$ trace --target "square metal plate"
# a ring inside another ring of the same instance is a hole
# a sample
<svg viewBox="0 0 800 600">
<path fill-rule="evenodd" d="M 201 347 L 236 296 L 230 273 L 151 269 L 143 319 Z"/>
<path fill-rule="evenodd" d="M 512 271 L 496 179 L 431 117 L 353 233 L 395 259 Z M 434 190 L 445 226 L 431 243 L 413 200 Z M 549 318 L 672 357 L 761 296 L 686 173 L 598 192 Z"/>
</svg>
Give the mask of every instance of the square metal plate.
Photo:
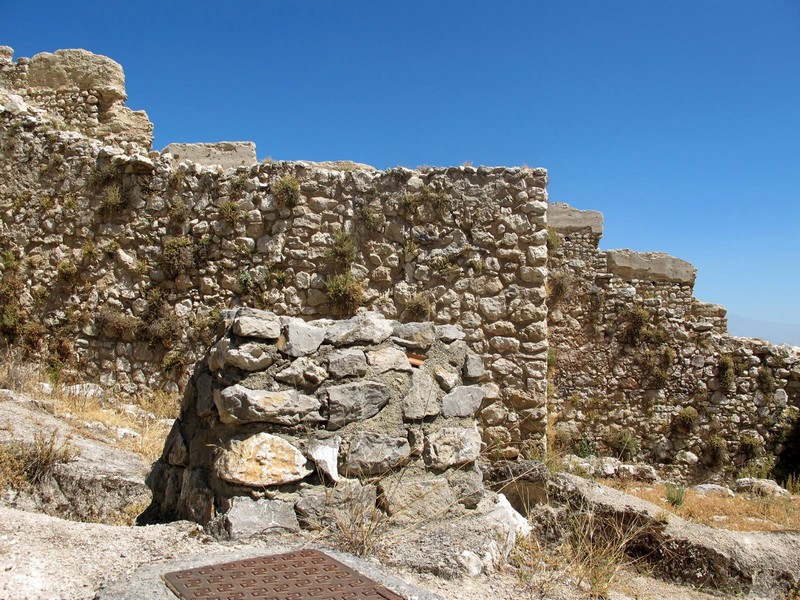
<svg viewBox="0 0 800 600">
<path fill-rule="evenodd" d="M 161 577 L 173 593 L 183 600 L 208 599 L 243 599 L 297 600 L 310 599 L 345 600 L 404 600 L 400 596 L 322 552 L 308 549 L 167 573 Z"/>
</svg>

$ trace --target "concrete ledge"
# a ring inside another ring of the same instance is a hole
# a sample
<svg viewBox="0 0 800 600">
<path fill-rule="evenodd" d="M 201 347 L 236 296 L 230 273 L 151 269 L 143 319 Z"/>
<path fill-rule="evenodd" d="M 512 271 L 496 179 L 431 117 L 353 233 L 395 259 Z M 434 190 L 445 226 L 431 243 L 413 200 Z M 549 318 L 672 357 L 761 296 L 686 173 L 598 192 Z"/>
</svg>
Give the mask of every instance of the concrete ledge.
<svg viewBox="0 0 800 600">
<path fill-rule="evenodd" d="M 564 203 L 552 203 L 548 205 L 547 214 L 547 220 L 548 226 L 553 228 L 560 233 L 567 233 L 580 231 L 589 228 L 593 234 L 602 235 L 603 231 L 603 216 L 601 212 L 589 210 L 580 210 Z"/>
<path fill-rule="evenodd" d="M 216 143 L 172 143 L 165 147 L 161 152 L 171 154 L 175 162 L 191 162 L 206 166 L 220 165 L 224 168 L 234 168 L 242 166 L 251 166 L 257 163 L 255 143 L 251 142 L 220 142 Z"/>
<path fill-rule="evenodd" d="M 691 263 L 664 253 L 650 252 L 638 252 L 626 249 L 607 251 L 607 272 L 626 280 L 637 279 L 656 282 L 672 282 L 693 285 L 695 281 L 697 270 Z"/>
</svg>

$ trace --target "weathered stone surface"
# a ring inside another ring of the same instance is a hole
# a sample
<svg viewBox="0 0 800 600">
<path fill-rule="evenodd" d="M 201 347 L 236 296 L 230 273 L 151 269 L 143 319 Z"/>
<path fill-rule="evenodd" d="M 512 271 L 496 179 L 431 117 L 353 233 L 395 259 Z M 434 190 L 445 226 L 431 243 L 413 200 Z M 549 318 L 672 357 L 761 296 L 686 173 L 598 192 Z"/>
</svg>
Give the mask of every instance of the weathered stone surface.
<svg viewBox="0 0 800 600">
<path fill-rule="evenodd" d="M 321 403 L 318 398 L 298 393 L 296 390 L 285 390 L 277 391 L 255 390 L 236 384 L 225 389 L 215 394 L 214 398 L 221 421 L 227 424 L 235 424 L 253 422 L 267 422 L 291 426 L 309 418 L 313 421 L 322 420 L 318 413 Z"/>
<path fill-rule="evenodd" d="M 215 405 L 212 394 L 213 386 L 213 382 L 211 374 L 207 372 L 203 372 L 196 378 L 196 404 L 197 414 L 202 417 L 210 415 Z"/>
<path fill-rule="evenodd" d="M 301 480 L 312 473 L 307 460 L 300 451 L 282 438 L 263 432 L 249 436 L 243 435 L 232 437 L 219 452 L 214 464 L 217 476 L 223 480 L 248 486 L 257 487 L 279 485 Z"/>
<path fill-rule="evenodd" d="M 485 496 L 487 492 L 483 484 L 483 477 L 481 472 L 476 463 L 472 468 L 466 468 L 450 470 L 446 474 L 449 483 L 455 495 L 458 502 L 468 509 L 474 509 Z"/>
<path fill-rule="evenodd" d="M 325 338 L 326 329 L 312 325 L 305 322 L 300 319 L 284 317 L 281 319 L 283 326 L 283 333 L 277 344 L 279 350 L 290 356 L 297 357 L 305 356 L 317 351 L 320 345 Z"/>
<path fill-rule="evenodd" d="M 345 461 L 345 473 L 348 477 L 384 474 L 407 461 L 410 455 L 410 447 L 406 436 L 395 436 L 374 432 L 357 432 L 351 439 L 349 452 Z"/>
<path fill-rule="evenodd" d="M 271 312 L 252 309 L 240 309 L 232 325 L 232 330 L 235 335 L 246 337 L 252 337 L 267 340 L 276 340 L 280 335 L 281 331 L 281 327 L 279 318 Z"/>
<path fill-rule="evenodd" d="M 289 366 L 276 374 L 275 379 L 280 382 L 302 388 L 314 388 L 323 382 L 328 377 L 328 372 L 314 361 L 307 357 L 300 357 L 292 362 Z"/>
<path fill-rule="evenodd" d="M 463 369 L 463 375 L 465 379 L 478 380 L 484 377 L 486 372 L 482 358 L 474 352 L 468 349 Z"/>
<path fill-rule="evenodd" d="M 450 427 L 444 427 L 438 431 L 428 434 L 425 438 L 424 459 L 429 466 L 435 469 L 443 469 L 453 466 L 465 464 L 475 461 L 479 457 L 481 440 L 480 435 L 476 428 Z"/>
<path fill-rule="evenodd" d="M 391 347 L 387 347 L 369 352 L 366 355 L 368 364 L 372 367 L 375 373 L 383 373 L 391 370 L 400 371 L 411 371 L 412 368 L 404 351 Z"/>
<path fill-rule="evenodd" d="M 316 489 L 303 491 L 303 497 L 294 505 L 304 527 L 312 529 L 335 526 L 337 522 L 346 523 L 354 527 L 369 527 L 372 519 L 381 515 L 376 505 L 377 497 L 376 485 L 364 485 L 357 480 L 347 480 L 343 479 L 332 488 Z"/>
<path fill-rule="evenodd" d="M 378 490 L 381 496 L 382 506 L 396 524 L 410 524 L 423 522 L 432 519 L 442 519 L 453 516 L 459 513 L 460 506 L 455 495 L 446 478 L 442 477 L 411 477 L 395 474 L 381 479 Z"/>
<path fill-rule="evenodd" d="M 241 495 L 232 499 L 230 508 L 224 516 L 224 528 L 231 539 L 245 538 L 277 530 L 296 532 L 300 529 L 293 504 L 285 501 L 261 499 L 255 500 Z"/>
<path fill-rule="evenodd" d="M 464 339 L 465 334 L 461 327 L 454 325 L 444 324 L 446 325 L 435 325 L 435 332 L 436 338 L 441 340 L 446 343 L 451 343 L 451 342 Z"/>
<path fill-rule="evenodd" d="M 391 322 L 378 313 L 372 312 L 365 312 L 343 321 L 338 321 L 328 327 L 325 339 L 336 346 L 343 346 L 355 344 L 379 344 L 392 335 L 393 327 Z"/>
<path fill-rule="evenodd" d="M 337 435 L 332 437 L 323 439 L 313 439 L 308 442 L 308 454 L 316 466 L 317 470 L 325 475 L 332 481 L 337 482 L 340 480 L 338 469 L 338 455 L 342 439 Z"/>
<path fill-rule="evenodd" d="M 734 497 L 735 493 L 729 487 L 715 484 L 700 484 L 692 486 L 690 489 L 706 495 L 712 495 L 724 497 Z"/>
<path fill-rule="evenodd" d="M 455 388 L 449 393 L 444 396 L 441 403 L 443 416 L 448 417 L 463 417 L 472 416 L 479 408 L 484 396 L 483 388 L 478 385 L 473 385 L 469 386 L 460 386 Z"/>
<path fill-rule="evenodd" d="M 247 342 L 237 347 L 228 347 L 224 356 L 224 366 L 229 367 L 235 367 L 247 371 L 256 371 L 265 369 L 273 363 L 274 359 L 270 346 L 266 344 L 257 342 Z"/>
<path fill-rule="evenodd" d="M 441 365 L 436 365 L 433 369 L 433 373 L 437 382 L 446 391 L 450 391 L 460 383 L 460 379 L 459 375 Z"/>
<path fill-rule="evenodd" d="M 401 536 L 387 550 L 386 560 L 390 564 L 400 564 L 441 577 L 456 578 L 469 574 L 490 573 L 503 564 L 514 545 L 518 535 L 526 535 L 524 525 L 525 519 L 502 502 L 501 496 L 495 495 L 481 502 L 475 513 L 459 518 L 457 527 L 450 526 L 448 521 L 430 520 L 419 527 L 415 536 Z"/>
<path fill-rule="evenodd" d="M 423 350 L 427 350 L 432 344 L 436 336 L 434 325 L 428 322 L 423 323 L 415 323 L 395 324 L 392 335 L 395 342 L 404 347 Z"/>
<path fill-rule="evenodd" d="M 219 165 L 225 168 L 234 168 L 242 166 L 250 166 L 257 163 L 256 152 L 256 145 L 252 142 L 219 142 L 215 143 L 171 143 L 162 150 L 162 154 L 170 154 L 175 162 L 189 162 L 207 166 Z"/>
<path fill-rule="evenodd" d="M 600 235 L 603 233 L 603 215 L 600 211 L 586 210 L 580 210 L 564 203 L 549 203 L 547 207 L 547 225 L 560 233 L 569 233 L 581 231 L 588 228 L 593 234 Z"/>
<path fill-rule="evenodd" d="M 346 377 L 361 377 L 365 375 L 367 371 L 367 364 L 365 355 L 362 350 L 354 348 L 346 348 L 331 352 L 328 356 L 328 371 L 331 376 L 336 379 L 340 379 Z"/>
<path fill-rule="evenodd" d="M 66 49 L 50 53 L 41 53 L 34 56 L 28 66 L 28 84 L 32 87 L 38 87 L 54 89 L 75 89 L 96 91 L 109 101 L 126 99 L 124 71 L 122 67 L 110 58 L 79 49 Z"/>
<path fill-rule="evenodd" d="M 434 417 L 440 413 L 440 405 L 438 400 L 439 388 L 431 374 L 427 370 L 419 369 L 413 371 L 411 387 L 406 395 L 403 399 L 402 409 L 404 418 L 408 420 L 419 420 L 428 417 Z"/>
<path fill-rule="evenodd" d="M 331 387 L 327 389 L 329 412 L 328 429 L 337 429 L 351 422 L 365 420 L 377 414 L 388 402 L 391 395 L 391 390 L 386 384 L 370 381 L 360 381 Z"/>
<path fill-rule="evenodd" d="M 180 420 L 176 419 L 164 445 L 164 451 L 162 455 L 165 461 L 169 464 L 175 466 L 185 466 L 188 462 L 188 448 L 180 430 Z"/>
<path fill-rule="evenodd" d="M 734 483 L 735 492 L 746 492 L 766 496 L 784 496 L 788 495 L 788 491 L 782 487 L 773 480 L 760 478 L 739 478 Z"/>
<path fill-rule="evenodd" d="M 608 272 L 626 280 L 639 279 L 649 281 L 674 282 L 693 285 L 695 280 L 697 271 L 695 267 L 686 261 L 676 258 L 664 253 L 652 252 L 638 252 L 625 249 L 623 250 L 611 250 L 606 253 Z"/>
</svg>

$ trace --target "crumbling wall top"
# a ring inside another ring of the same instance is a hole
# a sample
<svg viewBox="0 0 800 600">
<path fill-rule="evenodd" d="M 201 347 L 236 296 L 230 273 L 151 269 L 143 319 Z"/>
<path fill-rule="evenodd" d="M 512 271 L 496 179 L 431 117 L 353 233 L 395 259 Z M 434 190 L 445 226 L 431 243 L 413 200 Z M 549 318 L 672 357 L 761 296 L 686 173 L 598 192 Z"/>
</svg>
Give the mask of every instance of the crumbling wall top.
<svg viewBox="0 0 800 600">
<path fill-rule="evenodd" d="M 579 210 L 565 203 L 550 203 L 547 212 L 547 216 L 548 226 L 554 229 L 560 233 L 568 233 L 580 231 L 589 228 L 594 235 L 602 236 L 603 230 L 603 215 L 600 211 L 586 210 Z"/>
<path fill-rule="evenodd" d="M 251 142 L 220 142 L 216 143 L 171 143 L 163 149 L 162 153 L 171 155 L 175 163 L 184 162 L 191 162 L 205 166 L 219 165 L 224 168 L 234 168 L 242 166 L 248 167 L 257 163 L 255 143 Z"/>
<path fill-rule="evenodd" d="M 34 56 L 28 66 L 28 85 L 33 88 L 45 88 L 57 90 L 95 90 L 107 101 L 127 99 L 125 88 L 125 78 L 122 66 L 109 58 L 80 49 L 66 49 L 50 53 L 41 53 Z"/>
<path fill-rule="evenodd" d="M 638 252 L 627 249 L 606 251 L 608 272 L 621 278 L 630 280 L 635 279 L 658 282 L 672 282 L 693 285 L 695 281 L 697 270 L 691 263 L 660 252 Z"/>
</svg>

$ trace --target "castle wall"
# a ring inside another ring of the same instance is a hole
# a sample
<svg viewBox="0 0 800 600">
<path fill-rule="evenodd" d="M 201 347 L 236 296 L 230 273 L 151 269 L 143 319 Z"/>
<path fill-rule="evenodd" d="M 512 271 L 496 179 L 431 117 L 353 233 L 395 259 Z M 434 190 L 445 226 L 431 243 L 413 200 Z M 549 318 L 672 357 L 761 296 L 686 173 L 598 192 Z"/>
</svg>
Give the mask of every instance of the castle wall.
<svg viewBox="0 0 800 600">
<path fill-rule="evenodd" d="M 674 474 L 703 479 L 781 454 L 787 436 L 796 421 L 800 404 L 800 349 L 728 336 L 724 307 L 697 301 L 692 295 L 695 272 L 689 263 L 662 254 L 599 250 L 598 243 L 603 231 L 596 214 L 554 204 L 548 219 L 552 231 L 549 254 L 550 442 L 580 453 L 594 452 L 649 461 Z"/>
<path fill-rule="evenodd" d="M 116 392 L 133 393 L 158 388 L 176 391 L 185 383 L 187 367 L 201 358 L 222 309 L 243 304 L 308 319 L 347 316 L 362 306 L 402 321 L 425 319 L 463 327 L 467 344 L 484 359 L 489 386 L 485 404 L 496 454 L 509 457 L 537 449 L 543 439 L 546 419 L 546 173 L 543 169 L 466 167 L 417 170 L 398 168 L 385 171 L 344 163 L 267 162 L 237 169 L 176 162 L 170 154 L 147 153 L 135 141 L 118 145 L 54 126 L 51 116 L 5 94 L 0 115 L 0 214 L 4 263 L 2 290 L 2 332 L 65 374 L 76 371 Z"/>
</svg>

